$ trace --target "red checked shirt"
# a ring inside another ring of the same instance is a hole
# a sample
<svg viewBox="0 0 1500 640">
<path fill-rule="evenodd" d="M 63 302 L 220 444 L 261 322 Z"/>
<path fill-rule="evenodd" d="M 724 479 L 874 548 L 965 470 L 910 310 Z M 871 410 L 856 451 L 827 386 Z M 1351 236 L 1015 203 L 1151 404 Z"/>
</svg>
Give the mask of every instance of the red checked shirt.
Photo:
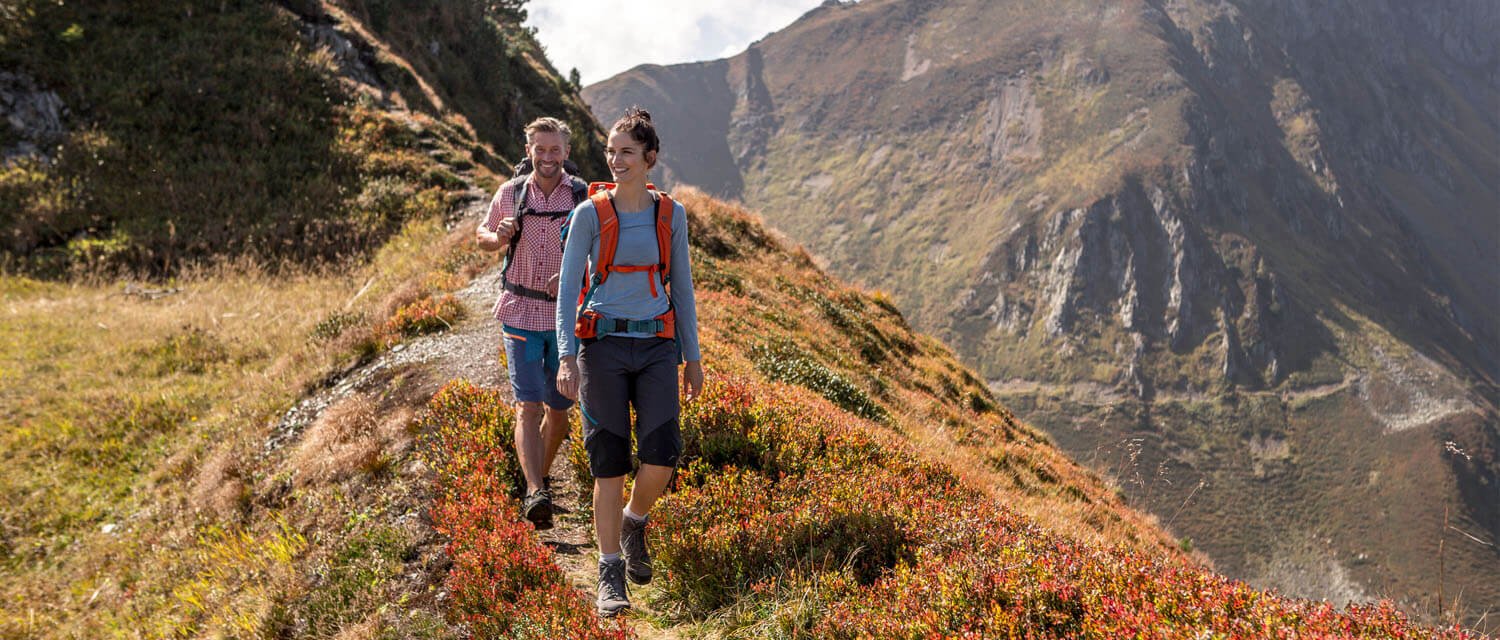
<svg viewBox="0 0 1500 640">
<path fill-rule="evenodd" d="M 520 239 L 516 246 L 506 278 L 513 283 L 535 290 L 548 291 L 550 280 L 559 273 L 561 262 L 561 228 L 567 216 L 551 219 L 529 215 L 522 225 Z M 502 289 L 493 312 L 494 317 L 508 326 L 533 331 L 555 331 L 555 303 L 516 295 Z M 567 174 L 563 172 L 562 180 L 549 196 L 535 182 L 536 173 L 529 174 L 526 188 L 528 203 L 533 210 L 540 212 L 570 211 L 575 205 Z M 502 219 L 516 215 L 515 189 L 507 182 L 496 192 L 483 225 L 488 230 L 495 231 Z"/>
</svg>

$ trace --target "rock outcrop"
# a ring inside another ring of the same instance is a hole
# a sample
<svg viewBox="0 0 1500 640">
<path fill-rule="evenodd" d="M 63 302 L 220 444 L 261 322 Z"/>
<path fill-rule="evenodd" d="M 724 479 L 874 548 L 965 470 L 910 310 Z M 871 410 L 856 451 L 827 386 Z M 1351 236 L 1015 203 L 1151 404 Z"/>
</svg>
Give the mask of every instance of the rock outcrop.
<svg viewBox="0 0 1500 640">
<path fill-rule="evenodd" d="M 50 146 L 56 144 L 66 131 L 65 122 L 68 112 L 57 92 L 41 88 L 32 77 L 23 74 L 0 71 L 0 118 L 10 130 L 10 135 L 0 139 L 8 141 L 0 149 L 0 161 L 8 161 L 16 157 L 46 155 Z"/>
</svg>

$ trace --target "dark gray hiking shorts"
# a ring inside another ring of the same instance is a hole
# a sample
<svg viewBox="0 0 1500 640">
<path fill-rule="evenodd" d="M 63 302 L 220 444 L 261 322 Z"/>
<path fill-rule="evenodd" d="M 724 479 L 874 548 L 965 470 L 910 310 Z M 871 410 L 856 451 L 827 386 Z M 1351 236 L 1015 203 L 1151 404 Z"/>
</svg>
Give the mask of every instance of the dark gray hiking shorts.
<svg viewBox="0 0 1500 640">
<path fill-rule="evenodd" d="M 682 450 L 682 440 L 679 426 L 678 373 L 678 350 L 675 340 L 666 338 L 638 338 L 607 336 L 582 341 L 578 358 L 581 376 L 580 399 L 585 447 L 589 455 L 591 473 L 594 477 L 607 478 L 625 475 L 632 470 L 630 436 L 632 431 L 631 408 L 635 410 L 636 457 L 644 464 L 675 467 Z"/>
</svg>

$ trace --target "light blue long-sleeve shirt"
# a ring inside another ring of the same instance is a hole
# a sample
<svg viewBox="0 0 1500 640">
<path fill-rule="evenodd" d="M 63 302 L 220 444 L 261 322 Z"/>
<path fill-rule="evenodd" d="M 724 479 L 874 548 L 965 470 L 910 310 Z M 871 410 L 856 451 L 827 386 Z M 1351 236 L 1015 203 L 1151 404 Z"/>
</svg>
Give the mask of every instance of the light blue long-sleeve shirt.
<svg viewBox="0 0 1500 640">
<path fill-rule="evenodd" d="M 578 340 L 574 333 L 578 310 L 576 306 L 587 265 L 595 261 L 600 253 L 598 216 L 592 201 L 585 201 L 574 209 L 563 253 L 557 305 L 557 330 L 560 357 L 577 355 Z M 676 338 L 684 360 L 700 361 L 695 299 L 690 265 L 687 220 L 683 204 L 675 202 L 672 216 L 671 261 L 669 269 L 671 307 L 675 309 Z M 656 283 L 657 296 L 652 296 L 650 278 L 658 276 L 644 272 L 612 272 L 604 283 L 595 290 L 586 307 L 608 318 L 628 320 L 648 320 L 664 314 L 669 308 L 668 295 L 662 292 L 660 282 Z M 659 261 L 656 232 L 655 203 L 645 210 L 629 212 L 617 211 L 619 238 L 614 261 L 616 265 L 650 265 Z M 620 333 L 615 335 L 639 338 L 654 337 L 649 333 Z"/>
</svg>

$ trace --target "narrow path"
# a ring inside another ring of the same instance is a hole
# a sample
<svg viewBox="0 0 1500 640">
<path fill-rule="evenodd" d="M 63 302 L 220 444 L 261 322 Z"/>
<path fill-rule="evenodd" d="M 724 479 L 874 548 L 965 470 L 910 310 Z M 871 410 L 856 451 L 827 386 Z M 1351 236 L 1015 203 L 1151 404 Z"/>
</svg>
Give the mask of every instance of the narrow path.
<svg viewBox="0 0 1500 640">
<path fill-rule="evenodd" d="M 498 269 L 497 265 L 478 276 L 456 295 L 469 311 L 467 317 L 448 331 L 435 335 L 420 345 L 412 345 L 402 361 L 423 363 L 443 383 L 452 378 L 464 377 L 479 385 L 496 388 L 509 400 L 513 399 L 506 376 L 498 361 L 499 327 L 490 315 L 498 289 Z M 572 585 L 582 591 L 591 604 L 596 595 L 597 552 L 592 523 L 592 487 L 581 483 L 568 459 L 569 442 L 565 442 L 551 468 L 558 511 L 553 530 L 539 532 L 540 540 L 554 551 L 554 559 Z M 647 605 L 656 589 L 629 585 L 634 612 L 629 614 L 632 628 L 641 639 L 675 639 L 681 637 L 672 627 L 658 628 L 661 616 Z M 582 438 L 575 411 L 570 439 Z"/>
<path fill-rule="evenodd" d="M 1067 398 L 1085 405 L 1107 405 L 1135 397 L 1118 389 L 1094 382 L 1060 383 L 1015 378 L 1007 380 L 992 380 L 987 385 L 996 396 L 1047 395 Z M 1361 378 L 1347 379 L 1340 382 L 1300 388 L 1281 388 L 1266 390 L 1238 390 L 1239 394 L 1252 397 L 1276 397 L 1287 403 L 1323 398 L 1346 390 L 1359 382 Z M 1152 403 L 1177 403 L 1208 402 L 1218 396 L 1207 392 L 1166 389 L 1156 389 L 1152 396 Z"/>
<path fill-rule="evenodd" d="M 303 399 L 284 414 L 263 445 L 263 457 L 295 440 L 324 410 L 357 393 L 375 393 L 393 371 L 417 371 L 417 393 L 430 396 L 452 380 L 463 378 L 483 387 L 498 389 L 508 401 L 512 399 L 506 375 L 499 363 L 499 328 L 490 313 L 497 293 L 498 263 L 476 277 L 455 295 L 469 312 L 445 332 L 414 337 L 367 363 L 340 373 L 328 385 Z M 552 467 L 559 513 L 553 530 L 538 533 L 542 542 L 554 550 L 554 559 L 570 581 L 592 603 L 596 595 L 597 551 L 592 531 L 591 486 L 581 486 L 567 458 L 567 442 Z M 685 637 L 667 623 L 656 626 L 661 617 L 648 606 L 655 587 L 631 587 L 630 596 L 635 609 L 629 616 L 631 630 L 644 639 L 673 639 Z M 572 438 L 581 438 L 575 413 Z"/>
<path fill-rule="evenodd" d="M 569 443 L 565 443 L 552 467 L 555 505 L 558 509 L 554 529 L 538 533 L 544 544 L 553 549 L 555 561 L 564 572 L 570 584 L 584 592 L 592 603 L 596 592 L 597 564 L 597 547 L 593 532 L 591 500 L 592 487 L 580 484 L 566 456 Z M 640 638 L 664 640 L 682 638 L 678 631 L 663 620 L 661 614 L 648 604 L 657 593 L 654 585 L 640 586 L 627 584 L 633 610 L 628 614 L 631 628 Z M 582 437 L 575 426 L 572 438 Z"/>
</svg>

